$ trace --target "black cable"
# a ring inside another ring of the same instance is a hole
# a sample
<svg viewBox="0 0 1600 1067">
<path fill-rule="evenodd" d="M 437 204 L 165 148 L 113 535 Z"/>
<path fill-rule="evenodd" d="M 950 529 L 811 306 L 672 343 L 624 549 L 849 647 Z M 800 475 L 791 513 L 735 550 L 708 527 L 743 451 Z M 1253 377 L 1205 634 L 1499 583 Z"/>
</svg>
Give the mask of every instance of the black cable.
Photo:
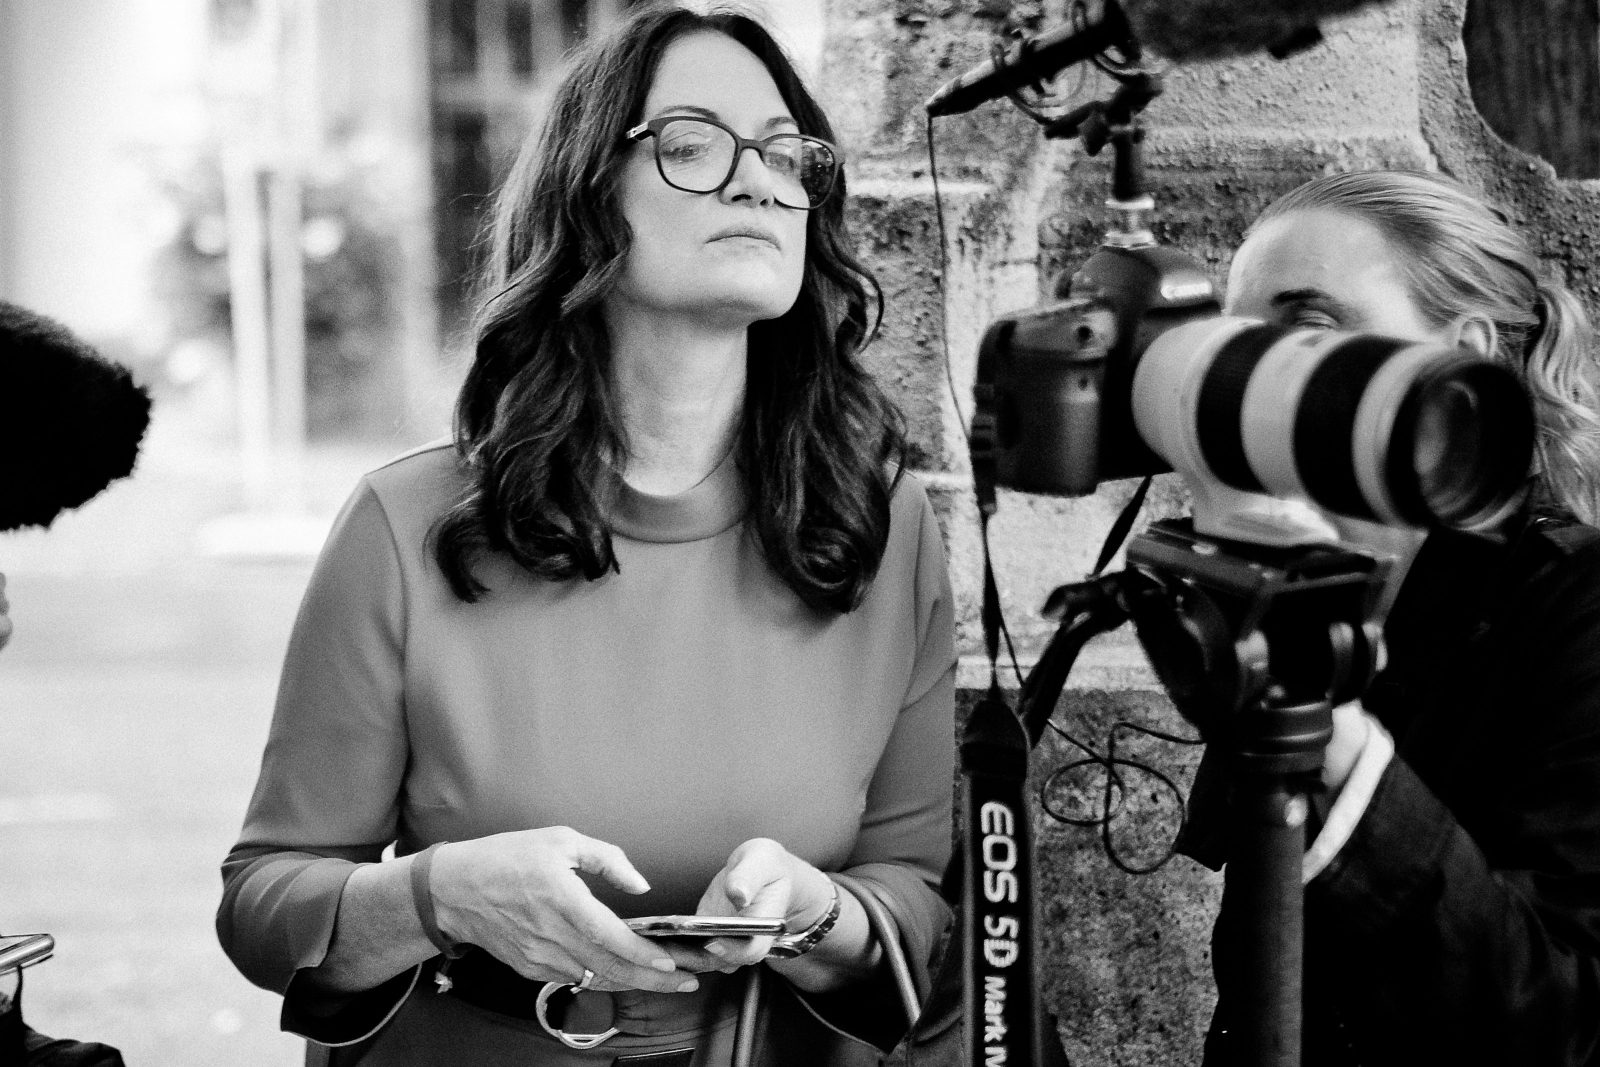
<svg viewBox="0 0 1600 1067">
<path fill-rule="evenodd" d="M 928 115 L 926 121 L 926 138 L 938 236 L 939 268 L 937 285 L 941 311 L 940 326 L 940 341 L 946 381 L 959 428 L 969 448 L 971 444 L 970 424 L 962 412 L 957 388 L 954 378 L 949 342 L 948 304 L 945 278 L 948 268 L 947 235 L 938 176 L 934 132 L 934 116 Z"/>
<path fill-rule="evenodd" d="M 1106 754 L 1102 755 L 1051 719 L 1048 726 L 1067 742 L 1086 753 L 1085 757 L 1070 761 L 1056 768 L 1048 774 L 1040 785 L 1040 805 L 1049 817 L 1066 825 L 1087 827 L 1098 826 L 1103 850 L 1114 865 L 1128 874 L 1150 874 L 1164 866 L 1176 855 L 1176 844 L 1187 822 L 1186 795 L 1170 776 L 1142 761 L 1117 755 L 1118 732 L 1138 733 L 1166 742 L 1183 745 L 1204 744 L 1201 738 L 1176 735 L 1125 720 L 1119 720 L 1107 731 Z M 1113 827 L 1123 812 L 1123 802 L 1131 790 L 1117 768 L 1148 775 L 1168 791 L 1175 801 L 1177 824 L 1168 845 L 1153 862 L 1138 865 L 1125 857 L 1116 844 Z M 1074 815 L 1059 809 L 1052 799 L 1052 793 L 1061 778 L 1085 766 L 1100 766 L 1106 774 L 1099 811 L 1089 816 Z"/>
<path fill-rule="evenodd" d="M 949 343 L 948 303 L 945 279 L 948 269 L 948 241 L 937 168 L 936 145 L 934 135 L 934 116 L 928 115 L 926 122 L 926 138 L 938 236 L 939 254 L 938 291 L 940 310 L 940 343 L 945 376 L 950 398 L 962 436 L 969 450 L 971 446 L 970 423 L 962 411 L 954 375 Z M 1020 688 L 1023 678 L 1013 640 L 1002 613 L 998 615 L 999 628 L 1014 675 Z M 983 521 L 980 525 L 980 533 L 986 565 L 993 569 L 987 523 Z"/>
</svg>

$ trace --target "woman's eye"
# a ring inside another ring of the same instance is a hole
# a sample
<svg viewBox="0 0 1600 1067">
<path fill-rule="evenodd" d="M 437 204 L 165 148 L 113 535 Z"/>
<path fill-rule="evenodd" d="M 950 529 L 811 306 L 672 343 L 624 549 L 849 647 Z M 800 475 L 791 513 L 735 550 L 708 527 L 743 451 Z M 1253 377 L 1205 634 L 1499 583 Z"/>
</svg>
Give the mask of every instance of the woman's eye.
<svg viewBox="0 0 1600 1067">
<path fill-rule="evenodd" d="M 777 142 L 768 144 L 763 151 L 763 158 L 768 167 L 781 174 L 790 175 L 798 174 L 801 168 L 800 158 L 801 154 L 801 146 L 796 143 Z"/>
<path fill-rule="evenodd" d="M 1339 329 L 1341 324 L 1325 312 L 1310 310 L 1302 310 L 1293 313 L 1288 317 L 1287 326 L 1298 329 Z"/>
<path fill-rule="evenodd" d="M 709 143 L 703 139 L 689 136 L 679 136 L 664 142 L 661 147 L 661 156 L 670 163 L 683 164 L 692 163 L 704 158 L 709 150 Z"/>
</svg>

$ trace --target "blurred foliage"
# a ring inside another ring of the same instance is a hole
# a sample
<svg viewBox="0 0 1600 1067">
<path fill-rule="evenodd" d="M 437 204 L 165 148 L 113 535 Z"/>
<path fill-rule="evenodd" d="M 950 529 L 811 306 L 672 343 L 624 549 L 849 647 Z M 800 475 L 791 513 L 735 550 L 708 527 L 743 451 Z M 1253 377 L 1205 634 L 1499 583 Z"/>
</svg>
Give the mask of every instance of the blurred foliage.
<svg viewBox="0 0 1600 1067">
<path fill-rule="evenodd" d="M 346 153 L 334 152 L 303 177 L 301 243 L 304 271 L 308 433 L 313 437 L 350 436 L 381 427 L 392 415 L 383 363 L 394 349 L 392 301 L 400 252 L 376 177 Z M 218 153 L 213 146 L 174 160 L 170 155 L 155 167 L 154 181 L 176 212 L 176 223 L 153 255 L 151 284 L 154 299 L 166 318 L 164 333 L 168 384 L 180 386 L 214 369 L 232 373 L 231 296 L 228 263 L 229 234 Z M 258 174 L 259 203 L 264 206 L 267 174 Z M 227 365 L 211 369 L 203 365 L 209 359 Z"/>
</svg>

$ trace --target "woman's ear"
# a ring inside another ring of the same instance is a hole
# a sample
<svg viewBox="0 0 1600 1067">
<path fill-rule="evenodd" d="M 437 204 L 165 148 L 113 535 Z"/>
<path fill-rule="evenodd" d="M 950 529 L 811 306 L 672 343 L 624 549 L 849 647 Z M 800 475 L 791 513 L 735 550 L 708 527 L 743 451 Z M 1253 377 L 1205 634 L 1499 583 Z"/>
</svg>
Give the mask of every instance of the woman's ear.
<svg viewBox="0 0 1600 1067">
<path fill-rule="evenodd" d="M 1453 341 L 1458 345 L 1463 346 L 1486 358 L 1492 358 L 1497 346 L 1497 330 L 1493 321 L 1483 316 L 1476 315 L 1466 317 L 1458 322 L 1454 331 Z"/>
</svg>

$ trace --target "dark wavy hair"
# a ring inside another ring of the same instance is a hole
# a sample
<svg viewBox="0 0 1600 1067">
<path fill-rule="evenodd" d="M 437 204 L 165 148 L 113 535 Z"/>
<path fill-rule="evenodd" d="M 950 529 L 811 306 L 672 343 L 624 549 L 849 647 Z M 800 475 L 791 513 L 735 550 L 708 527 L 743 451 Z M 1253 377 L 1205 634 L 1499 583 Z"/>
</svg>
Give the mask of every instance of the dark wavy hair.
<svg viewBox="0 0 1600 1067">
<path fill-rule="evenodd" d="M 742 13 L 647 6 L 575 54 L 549 105 L 541 136 L 526 144 L 494 204 L 492 247 L 474 327 L 475 356 L 456 403 L 455 441 L 470 475 L 470 487 L 432 528 L 433 554 L 457 597 L 471 603 L 489 591 L 472 570 L 484 552 L 502 552 L 530 574 L 547 580 L 595 579 L 618 567 L 604 511 L 606 482 L 626 456 L 626 440 L 610 385 L 611 348 L 600 310 L 620 275 L 632 239 L 618 200 L 628 127 L 638 122 L 660 60 L 668 45 L 690 33 L 712 31 L 733 38 L 761 60 L 802 132 L 833 140 L 831 126 L 780 47 L 761 25 Z M 856 359 L 882 318 L 882 289 L 852 252 L 844 221 L 842 173 L 834 197 L 808 215 L 806 260 L 798 300 L 782 317 L 750 325 L 745 406 L 736 449 L 751 506 L 747 521 L 772 569 L 811 607 L 844 613 L 859 604 L 881 561 L 888 534 L 890 499 L 903 465 L 905 448 L 901 415 Z"/>
</svg>

